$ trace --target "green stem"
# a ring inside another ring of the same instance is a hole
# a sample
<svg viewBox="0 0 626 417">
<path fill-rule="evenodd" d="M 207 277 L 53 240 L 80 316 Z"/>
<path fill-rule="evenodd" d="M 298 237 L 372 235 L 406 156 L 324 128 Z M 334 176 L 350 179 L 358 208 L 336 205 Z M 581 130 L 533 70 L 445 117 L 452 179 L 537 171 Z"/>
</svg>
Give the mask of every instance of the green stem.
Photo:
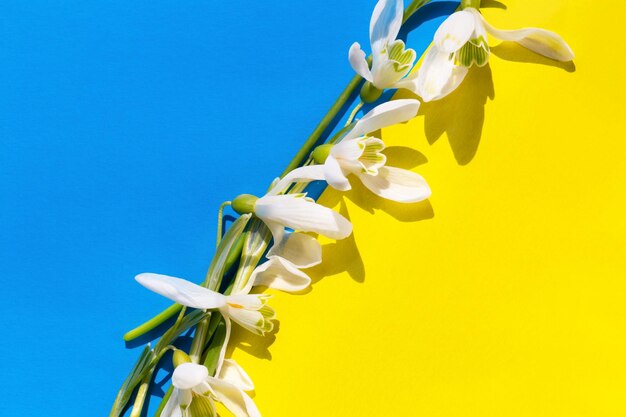
<svg viewBox="0 0 626 417">
<path fill-rule="evenodd" d="M 196 327 L 196 328 L 192 343 L 189 353 L 190 358 L 193 363 L 200 363 L 202 354 L 205 346 L 209 327 L 210 318 L 211 314 L 209 313 Z"/>
<path fill-rule="evenodd" d="M 169 307 L 151 319 L 147 321 L 139 326 L 127 332 L 123 337 L 124 341 L 128 342 L 133 340 L 145 334 L 154 329 L 178 313 L 183 307 L 179 304 L 174 304 Z"/>
<path fill-rule="evenodd" d="M 301 162 L 309 155 L 312 149 L 317 143 L 321 136 L 354 92 L 362 80 L 361 75 L 356 75 L 349 83 L 347 86 L 311 134 L 280 176 L 282 177 L 296 168 L 300 166 Z"/>
<path fill-rule="evenodd" d="M 421 7 L 430 1 L 431 0 L 413 0 L 407 7 L 404 12 L 403 19 L 403 24 Z"/>
<path fill-rule="evenodd" d="M 359 104 L 357 104 L 349 116 L 344 126 L 345 127 L 349 126 L 353 121 L 356 116 L 356 115 L 361 108 L 363 107 L 364 103 L 362 100 Z"/>
<path fill-rule="evenodd" d="M 160 417 L 162 413 L 164 408 L 172 394 L 174 388 L 171 384 L 163 397 L 155 414 L 155 417 Z"/>
<path fill-rule="evenodd" d="M 231 205 L 231 201 L 226 201 L 220 205 L 218 212 L 217 236 L 216 239 L 216 246 L 218 246 L 222 238 L 223 234 L 223 212 L 225 207 Z"/>
<path fill-rule="evenodd" d="M 138 391 L 136 395 L 135 401 L 132 407 L 132 410 L 129 417 L 140 417 L 143 407 L 145 401 L 152 376 L 152 373 L 149 373 L 144 379 L 139 387 Z"/>
<path fill-rule="evenodd" d="M 481 4 L 481 0 L 462 0 L 460 4 L 460 9 L 462 10 L 468 8 L 473 8 L 478 10 L 480 8 Z"/>
</svg>

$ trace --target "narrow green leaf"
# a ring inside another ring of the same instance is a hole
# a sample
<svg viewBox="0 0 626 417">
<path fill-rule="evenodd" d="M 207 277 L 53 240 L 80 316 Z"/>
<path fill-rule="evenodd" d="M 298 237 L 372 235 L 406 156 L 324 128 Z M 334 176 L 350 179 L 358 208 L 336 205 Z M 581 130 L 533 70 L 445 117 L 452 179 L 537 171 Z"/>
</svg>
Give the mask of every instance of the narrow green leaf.
<svg viewBox="0 0 626 417">
<path fill-rule="evenodd" d="M 154 358 L 155 358 L 155 354 L 148 344 L 144 349 L 135 365 L 120 389 L 114 403 L 109 417 L 117 417 L 121 414 L 131 397 L 134 390 L 142 380 L 145 372 Z"/>
<path fill-rule="evenodd" d="M 217 249 L 203 285 L 204 286 L 214 291 L 218 290 L 223 276 L 226 271 L 227 262 L 230 253 L 251 217 L 251 214 L 246 214 L 239 217 L 231 226 L 222 239 Z"/>
<path fill-rule="evenodd" d="M 168 401 L 172 394 L 174 389 L 173 385 L 170 385 L 168 389 L 165 393 L 157 410 L 155 414 L 155 417 L 160 417 L 163 410 Z"/>
<path fill-rule="evenodd" d="M 209 375 L 214 375 L 217 367 L 220 354 L 222 348 L 225 340 L 226 334 L 226 325 L 223 319 L 221 317 L 218 323 L 213 336 L 209 344 L 205 354 L 204 364 L 209 371 Z"/>
</svg>

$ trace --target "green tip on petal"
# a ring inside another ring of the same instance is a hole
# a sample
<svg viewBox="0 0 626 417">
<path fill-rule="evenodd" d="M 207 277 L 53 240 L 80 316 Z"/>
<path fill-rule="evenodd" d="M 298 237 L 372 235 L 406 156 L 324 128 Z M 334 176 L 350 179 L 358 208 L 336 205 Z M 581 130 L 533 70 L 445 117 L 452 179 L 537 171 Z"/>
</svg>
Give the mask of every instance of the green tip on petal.
<svg viewBox="0 0 626 417">
<path fill-rule="evenodd" d="M 383 91 L 374 86 L 371 82 L 367 81 L 361 89 L 360 94 L 361 100 L 366 103 L 371 103 L 377 100 L 382 95 Z"/>
<path fill-rule="evenodd" d="M 462 65 L 468 68 L 475 64 L 480 67 L 484 66 L 488 62 L 490 50 L 486 40 L 481 36 L 467 42 L 456 54 L 456 59 L 460 65 Z"/>
<path fill-rule="evenodd" d="M 330 144 L 325 144 L 323 145 L 318 146 L 313 150 L 312 155 L 312 157 L 316 164 L 324 164 L 329 155 L 331 150 L 334 145 Z"/>
<path fill-rule="evenodd" d="M 236 197 L 232 202 L 232 206 L 233 210 L 239 214 L 243 214 L 254 213 L 255 204 L 258 199 L 256 196 L 248 194 L 243 194 Z"/>
<path fill-rule="evenodd" d="M 174 367 L 178 367 L 180 365 L 184 363 L 190 363 L 191 361 L 190 357 L 183 351 L 178 349 L 175 349 L 173 355 L 173 363 Z"/>
</svg>

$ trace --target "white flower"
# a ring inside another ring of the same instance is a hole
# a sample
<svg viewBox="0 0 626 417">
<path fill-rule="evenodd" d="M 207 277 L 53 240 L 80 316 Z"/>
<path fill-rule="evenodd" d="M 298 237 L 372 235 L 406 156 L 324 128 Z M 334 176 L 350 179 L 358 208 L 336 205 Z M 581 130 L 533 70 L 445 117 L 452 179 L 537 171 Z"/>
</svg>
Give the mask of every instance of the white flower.
<svg viewBox="0 0 626 417">
<path fill-rule="evenodd" d="M 269 295 L 259 294 L 242 294 L 224 295 L 180 278 L 150 273 L 141 273 L 134 278 L 143 286 L 184 306 L 205 310 L 216 309 L 223 315 L 228 327 L 231 319 L 251 332 L 262 335 L 273 330 L 274 309 L 266 305 Z"/>
<path fill-rule="evenodd" d="M 381 152 L 385 146 L 382 140 L 367 134 L 388 126 L 414 118 L 419 108 L 419 101 L 411 99 L 402 99 L 384 103 L 373 109 L 357 122 L 352 130 L 336 145 L 323 145 L 317 149 L 323 150 L 315 160 L 324 164 L 297 168 L 288 174 L 271 190 L 269 194 L 277 194 L 294 181 L 326 180 L 333 188 L 344 191 L 349 190 L 351 186 L 347 176 L 351 174 L 357 176 L 366 187 L 379 196 L 394 201 L 406 203 L 422 201 L 431 195 L 430 189 L 423 177 L 411 171 L 385 165 L 386 157 Z"/>
<path fill-rule="evenodd" d="M 290 233 L 284 237 L 280 245 L 273 247 L 267 254 L 268 261 L 258 266 L 253 272 L 248 285 L 253 286 L 263 286 L 288 292 L 297 292 L 305 289 L 311 284 L 311 278 L 299 268 L 308 268 L 317 265 L 322 262 L 321 246 L 317 240 L 311 236 L 300 233 Z"/>
<path fill-rule="evenodd" d="M 573 59 L 574 55 L 571 49 L 560 36 L 547 30 L 535 28 L 527 28 L 516 30 L 499 30 L 490 25 L 476 9 L 469 7 L 449 16 L 438 29 L 434 37 L 433 45 L 426 55 L 416 77 L 412 76 L 405 80 L 405 88 L 409 88 L 425 101 L 430 101 L 442 98 L 454 91 L 460 84 L 472 65 L 483 66 L 488 62 L 490 51 L 487 41 L 487 33 L 502 41 L 513 41 L 537 53 L 558 61 L 569 61 Z"/>
<path fill-rule="evenodd" d="M 266 224 L 272 234 L 275 246 L 281 245 L 285 232 L 285 227 L 304 232 L 313 232 L 334 239 L 344 239 L 352 233 L 352 225 L 346 218 L 332 210 L 316 203 L 304 194 L 274 195 L 269 194 L 260 198 L 245 194 L 239 196 L 233 200 L 232 206 L 235 211 L 241 214 L 252 213 Z"/>
<path fill-rule="evenodd" d="M 403 14 L 403 0 L 380 0 L 375 6 L 370 23 L 370 39 L 372 54 L 372 65 L 370 69 L 364 52 L 356 42 L 349 48 L 349 60 L 353 69 L 366 80 L 379 90 L 390 88 L 402 88 L 401 80 L 409 73 L 415 61 L 416 55 L 414 50 L 405 48 L 404 41 L 396 39 L 402 24 Z"/>
<path fill-rule="evenodd" d="M 210 376 L 208 370 L 205 366 L 193 363 L 182 363 L 175 368 L 172 377 L 173 392 L 163 410 L 162 417 L 217 417 L 214 401 L 222 403 L 235 417 L 261 417 L 260 413 L 253 401 L 244 391 L 250 391 L 254 389 L 254 385 L 247 374 L 232 360 L 224 360 L 217 377 Z"/>
</svg>

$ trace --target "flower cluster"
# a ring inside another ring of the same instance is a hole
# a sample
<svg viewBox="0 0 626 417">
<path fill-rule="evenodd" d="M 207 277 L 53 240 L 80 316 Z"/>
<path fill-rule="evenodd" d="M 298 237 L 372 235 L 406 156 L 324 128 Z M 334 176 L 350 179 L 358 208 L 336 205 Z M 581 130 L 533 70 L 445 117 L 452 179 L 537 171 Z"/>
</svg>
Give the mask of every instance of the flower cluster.
<svg viewBox="0 0 626 417">
<path fill-rule="evenodd" d="M 416 58 L 415 51 L 406 48 L 403 41 L 397 39 L 403 18 L 402 0 L 380 0 L 376 6 L 370 22 L 370 39 L 372 55 L 371 69 L 358 43 L 354 43 L 349 50 L 349 60 L 355 72 L 360 75 L 367 81 L 361 95 L 364 100 L 371 101 L 378 99 L 384 89 L 405 89 L 410 90 L 425 102 L 441 99 L 454 91 L 461 83 L 472 66 L 483 66 L 488 63 L 490 52 L 488 41 L 488 33 L 499 40 L 515 42 L 539 54 L 558 61 L 571 61 L 574 57 L 573 51 L 558 34 L 542 29 L 534 28 L 525 28 L 517 30 L 499 30 L 490 25 L 479 12 L 480 0 L 462 1 L 462 9 L 449 16 L 436 31 L 432 46 L 426 54 L 418 71 L 410 73 Z"/>
<path fill-rule="evenodd" d="M 197 330 L 190 356 L 170 346 L 175 351 L 171 394 L 160 412 L 162 417 L 188 416 L 217 416 L 215 402 L 220 402 L 237 417 L 261 416 L 247 392 L 254 388 L 250 378 L 234 361 L 224 358 L 233 323 L 260 336 L 272 331 L 276 314 L 268 304 L 270 296 L 253 290 L 259 286 L 289 292 L 303 291 L 310 286 L 311 278 L 303 271 L 322 262 L 321 245 L 311 233 L 342 240 L 352 234 L 352 224 L 342 215 L 317 203 L 302 192 L 310 181 L 324 181 L 337 191 L 351 190 L 350 178 L 356 178 L 370 191 L 379 197 L 401 203 L 414 203 L 430 198 L 431 191 L 425 179 L 415 172 L 387 165 L 384 143 L 376 132 L 393 125 L 406 122 L 417 116 L 421 102 L 416 99 L 399 99 L 378 104 L 357 121 L 353 122 L 354 112 L 343 130 L 329 142 L 313 149 L 307 162 L 275 181 L 266 194 L 260 197 L 248 194 L 238 196 L 231 203 L 232 207 L 246 222 L 240 232 L 246 232 L 237 272 L 229 285 L 219 285 L 226 270 L 224 261 L 216 283 L 199 285 L 180 278 L 151 273 L 138 274 L 135 279 L 142 285 L 182 306 L 195 309 L 211 319 L 218 317 L 225 328 L 221 339 Z M 432 47 L 428 50 L 419 69 L 412 72 L 416 57 L 415 51 L 406 47 L 397 37 L 405 17 L 402 0 L 381 0 L 376 4 L 370 24 L 371 61 L 358 43 L 349 48 L 349 63 L 365 81 L 361 93 L 362 102 L 376 102 L 385 89 L 407 88 L 425 101 L 440 99 L 456 89 L 472 66 L 484 66 L 489 60 L 488 35 L 515 42 L 550 58 L 566 61 L 573 58 L 573 52 L 558 35 L 541 29 L 497 30 L 488 24 L 479 12 L 480 1 L 464 1 L 462 9 L 451 15 L 437 30 Z M 217 340 L 217 357 L 209 367 L 205 346 L 210 341 Z M 225 253 L 235 252 L 234 237 Z"/>
<path fill-rule="evenodd" d="M 218 312 L 223 316 L 226 326 L 226 337 L 218 361 L 217 376 L 227 362 L 224 358 L 225 348 L 231 332 L 231 321 L 260 336 L 273 330 L 274 310 L 267 305 L 268 294 L 249 294 L 252 289 L 259 286 L 290 292 L 302 291 L 310 285 L 311 278 L 301 270 L 321 263 L 321 247 L 318 240 L 305 232 L 311 232 L 334 239 L 344 239 L 352 233 L 352 224 L 339 213 L 318 204 L 301 193 L 288 193 L 293 183 L 304 183 L 314 180 L 323 180 L 337 190 L 350 190 L 349 175 L 353 174 L 370 190 L 381 197 L 400 202 L 417 202 L 430 197 L 430 190 L 425 180 L 415 172 L 385 165 L 384 142 L 371 133 L 391 125 L 409 120 L 417 115 L 419 104 L 418 100 L 406 99 L 381 104 L 369 112 L 352 127 L 338 143 L 317 148 L 313 153 L 316 164 L 295 169 L 276 182 L 267 194 L 259 198 L 252 195 L 240 195 L 232 201 L 233 209 L 240 214 L 251 214 L 264 223 L 271 233 L 273 244 L 267 253 L 267 261 L 257 266 L 245 284 L 233 287 L 229 296 L 180 278 L 150 273 L 139 274 L 135 278 L 141 285 L 186 307 Z M 230 389 L 221 389 L 227 382 L 208 376 L 207 368 L 199 364 L 185 363 L 176 367 L 172 380 L 177 393 L 171 396 L 165 409 L 164 417 L 193 414 L 194 409 L 214 410 L 212 400 L 222 402 L 236 417 L 260 415 L 237 384 L 230 384 Z M 294 230 L 287 233 L 286 228 Z"/>
</svg>

